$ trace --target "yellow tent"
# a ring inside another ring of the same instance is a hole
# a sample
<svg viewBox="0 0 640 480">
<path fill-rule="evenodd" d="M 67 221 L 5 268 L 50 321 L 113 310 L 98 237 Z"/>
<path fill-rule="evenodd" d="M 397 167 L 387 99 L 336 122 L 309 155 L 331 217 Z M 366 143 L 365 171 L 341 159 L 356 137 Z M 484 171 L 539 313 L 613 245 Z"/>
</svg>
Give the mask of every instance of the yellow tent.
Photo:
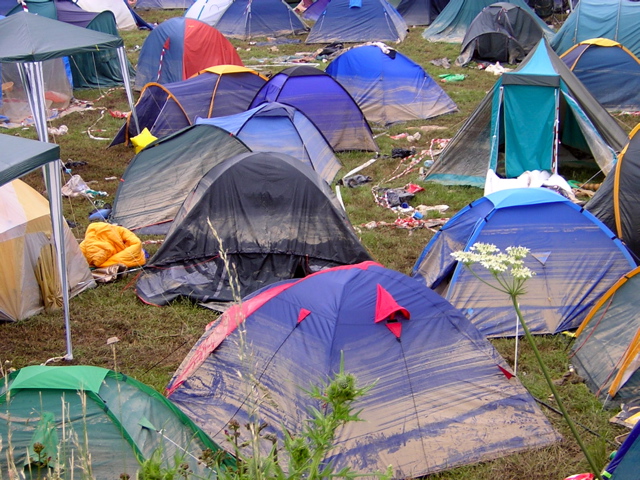
<svg viewBox="0 0 640 480">
<path fill-rule="evenodd" d="M 0 320 L 17 321 L 42 312 L 62 307 L 62 296 L 54 245 L 52 239 L 52 225 L 48 200 L 25 183 L 17 179 L 0 186 L 0 256 L 3 260 L 0 265 Z M 66 258 L 69 290 L 71 296 L 95 285 L 86 261 L 69 229 L 65 226 L 65 236 Z"/>
</svg>

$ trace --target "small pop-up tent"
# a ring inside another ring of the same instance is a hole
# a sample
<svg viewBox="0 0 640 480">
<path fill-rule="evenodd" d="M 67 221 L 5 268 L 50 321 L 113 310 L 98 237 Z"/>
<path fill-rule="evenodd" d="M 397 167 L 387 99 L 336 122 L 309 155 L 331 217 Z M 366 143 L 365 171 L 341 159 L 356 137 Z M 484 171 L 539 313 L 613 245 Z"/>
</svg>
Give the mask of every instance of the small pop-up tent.
<svg viewBox="0 0 640 480">
<path fill-rule="evenodd" d="M 320 131 L 316 127 L 303 113 L 294 107 L 276 102 L 268 102 L 241 113 L 229 116 L 204 119 L 198 119 L 196 123 L 201 123 L 218 126 L 240 140 L 253 152 L 276 152 L 285 154 L 296 158 L 312 167 L 329 185 L 341 167 L 341 163 L 335 155 L 331 147 Z"/>
<path fill-rule="evenodd" d="M 640 23 L 640 3 L 633 0 L 580 0 L 558 31 L 551 44 L 554 50 L 560 55 L 567 51 L 576 44 L 585 40 L 596 38 L 605 38 L 619 42 L 632 52 L 636 56 L 640 57 L 640 29 L 637 28 Z"/>
<path fill-rule="evenodd" d="M 226 131 L 211 125 L 194 125 L 158 140 L 145 148 L 132 159 L 122 177 L 115 196 L 110 221 L 141 234 L 166 234 L 174 217 L 188 194 L 211 168 L 229 157 L 250 151 L 240 140 L 232 136 Z"/>
<path fill-rule="evenodd" d="M 289 35 L 297 35 L 306 32 L 308 28 L 285 0 L 233 0 L 214 25 L 222 34 L 229 38 L 235 38 L 246 40 L 256 37 L 271 37 Z"/>
<path fill-rule="evenodd" d="M 572 147 L 585 154 L 591 166 L 596 166 L 607 175 L 626 142 L 627 135 L 617 122 L 597 101 L 559 58 L 543 38 L 516 70 L 503 74 L 449 143 L 429 170 L 426 180 L 446 184 L 459 184 L 483 187 L 489 169 L 507 178 L 515 178 L 526 171 L 541 170 L 557 173 L 562 164 L 560 146 Z"/>
<path fill-rule="evenodd" d="M 483 8 L 490 6 L 495 0 L 451 0 L 441 12 L 433 23 L 423 32 L 422 36 L 427 40 L 433 42 L 462 43 L 469 26 L 477 15 L 481 12 Z M 535 14 L 524 0 L 512 0 L 510 3 L 528 10 Z"/>
<path fill-rule="evenodd" d="M 483 334 L 494 337 L 515 335 L 517 322 L 509 296 L 486 285 L 483 281 L 492 282 L 491 272 L 479 266 L 473 269 L 480 279 L 450 255 L 455 251 L 467 251 L 475 243 L 494 244 L 503 251 L 509 246 L 522 246 L 530 249 L 531 253 L 525 260 L 526 265 L 536 274 L 526 282 L 526 293 L 519 297 L 520 308 L 531 332 L 535 334 L 555 333 L 578 327 L 596 301 L 625 273 L 635 266 L 633 259 L 621 241 L 602 223 L 579 206 L 551 190 L 543 188 L 520 188 L 499 191 L 481 198 L 463 209 L 450 219 L 427 245 L 414 266 L 412 276 L 429 287 L 443 293 L 452 304 L 464 312 Z"/>
<path fill-rule="evenodd" d="M 0 321 L 18 321 L 45 311 L 49 312 L 63 307 L 59 267 L 56 257 L 56 246 L 52 237 L 52 220 L 49 202 L 35 190 L 19 179 L 0 185 L 0 256 L 4 259 L 0 264 Z M 65 271 L 70 298 L 95 285 L 87 263 L 72 233 L 65 223 L 64 225 Z M 15 155 L 15 152 L 5 150 L 2 155 Z M 0 146 L 5 147 L 10 145 L 0 141 Z"/>
<path fill-rule="evenodd" d="M 197 117 L 205 118 L 230 115 L 246 111 L 258 90 L 266 83 L 267 79 L 254 70 L 236 65 L 220 65 L 205 69 L 189 79 L 163 85 L 155 82 L 145 85 L 135 106 L 139 128 L 147 128 L 151 134 L 157 138 L 161 138 L 193 124 Z M 111 145 L 126 143 L 137 134 L 130 114 L 126 121 L 114 138 Z"/>
<path fill-rule="evenodd" d="M 218 164 L 209 171 L 185 200 L 160 248 L 150 260 L 137 281 L 136 292 L 145 303 L 164 305 L 179 297 L 186 297 L 198 302 L 230 302 L 280 280 L 298 278 L 325 268 L 370 260 L 370 256 L 357 237 L 336 197 L 323 179 L 308 165 L 288 155 L 268 152 L 238 154 Z"/>
<path fill-rule="evenodd" d="M 462 42 L 461 53 L 455 63 L 460 66 L 466 65 L 473 59 L 514 64 L 523 60 L 528 53 L 536 46 L 543 36 L 548 40 L 553 39 L 554 32 L 531 9 L 522 7 L 506 2 L 498 2 L 485 7 L 474 19 L 469 26 Z"/>
<path fill-rule="evenodd" d="M 408 26 L 430 25 L 436 18 L 449 2 L 449 0 L 401 0 L 397 6 L 397 11 L 401 14 Z"/>
<path fill-rule="evenodd" d="M 637 187 L 640 179 L 640 123 L 631 131 L 629 141 L 620 156 L 614 170 L 605 180 L 602 185 L 587 204 L 585 208 L 605 224 L 621 238 L 636 257 L 640 259 L 640 192 Z"/>
<path fill-rule="evenodd" d="M 148 83 L 154 82 L 162 84 L 172 83 L 184 80 L 207 68 L 219 65 L 234 65 L 243 66 L 241 59 L 233 46 L 219 31 L 207 24 L 198 20 L 182 17 L 174 17 L 163 22 L 155 28 L 146 38 L 141 48 L 138 62 L 135 87 L 141 89 Z"/>
<path fill-rule="evenodd" d="M 576 367 L 580 376 L 584 378 L 587 385 L 605 404 L 614 405 L 640 400 L 640 375 L 637 360 L 640 349 L 640 320 L 637 315 L 640 308 L 640 297 L 638 293 L 640 285 L 640 268 L 636 268 L 618 280 L 600 299 L 585 318 L 576 333 L 576 339 L 572 349 L 572 362 Z"/>
<path fill-rule="evenodd" d="M 360 108 L 345 88 L 332 77 L 322 70 L 308 65 L 300 65 L 288 68 L 274 75 L 257 93 L 251 103 L 251 109 L 265 102 L 277 102 L 293 106 L 305 114 L 322 133 L 335 151 L 359 150 L 366 151 L 379 151 L 371 129 Z"/>
<path fill-rule="evenodd" d="M 584 40 L 571 48 L 560 57 L 603 107 L 610 111 L 640 111 L 640 97 L 637 92 L 640 84 L 640 61 L 634 54 L 621 44 L 612 40 L 601 38 Z"/>
<path fill-rule="evenodd" d="M 330 458 L 337 471 L 346 466 L 366 475 L 392 467 L 393 478 L 413 478 L 462 465 L 487 460 L 552 443 L 559 438 L 532 398 L 492 346 L 463 315 L 441 297 L 406 276 L 371 261 L 352 266 L 331 268 L 299 280 L 278 283 L 261 291 L 228 310 L 218 322 L 211 324 L 181 364 L 168 386 L 168 397 L 216 439 L 220 439 L 232 419 L 243 425 L 251 418 L 247 407 L 253 386 L 270 400 L 259 404 L 260 419 L 266 423 L 266 432 L 281 436 L 283 428 L 297 434 L 308 417 L 309 408 L 323 408 L 309 399 L 303 391 L 337 373 L 343 360 L 344 371 L 356 376 L 359 386 L 374 385 L 354 406 L 364 421 L 350 423 L 338 431 Z M 242 382 L 249 378 L 258 378 L 258 385 Z M 242 347 L 237 343 L 243 331 Z"/>
<path fill-rule="evenodd" d="M 339 55 L 327 66 L 326 71 L 346 89 L 360 106 L 367 120 L 385 125 L 405 121 L 430 118 L 457 111 L 457 106 L 438 84 L 426 72 L 419 64 L 397 51 L 383 44 L 356 46 Z"/>
<path fill-rule="evenodd" d="M 0 430 L 2 437 L 11 439 L 13 462 L 18 471 L 27 475 L 60 470 L 72 477 L 83 478 L 90 467 L 91 478 L 106 480 L 124 476 L 136 478 L 143 462 L 153 457 L 165 468 L 175 468 L 184 463 L 198 478 L 214 480 L 218 475 L 197 459 L 208 448 L 214 453 L 220 452 L 220 448 L 178 408 L 155 390 L 123 374 L 95 366 L 29 366 L 10 373 L 0 388 L 0 404 L 3 414 Z M 4 454 L 0 460 L 2 471 L 10 471 Z M 223 465 L 234 465 L 233 457 L 223 457 Z M 40 452 L 33 447 L 38 442 L 44 447 Z"/>
<path fill-rule="evenodd" d="M 407 24 L 397 10 L 385 0 L 331 0 L 310 30 L 306 43 L 359 42 L 402 42 L 407 34 Z"/>
</svg>

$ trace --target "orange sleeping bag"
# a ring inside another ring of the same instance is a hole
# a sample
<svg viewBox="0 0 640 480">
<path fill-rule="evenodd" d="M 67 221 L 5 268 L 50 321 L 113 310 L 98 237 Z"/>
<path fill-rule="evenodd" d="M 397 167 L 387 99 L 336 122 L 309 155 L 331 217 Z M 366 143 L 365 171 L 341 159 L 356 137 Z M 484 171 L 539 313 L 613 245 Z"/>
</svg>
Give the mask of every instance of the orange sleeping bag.
<svg viewBox="0 0 640 480">
<path fill-rule="evenodd" d="M 85 238 L 80 244 L 80 248 L 90 266 L 99 268 L 106 267 L 116 264 L 122 264 L 129 268 L 144 265 L 146 261 L 141 241 L 134 233 L 124 227 L 101 222 L 94 222 L 88 226 L 85 234 Z"/>
</svg>

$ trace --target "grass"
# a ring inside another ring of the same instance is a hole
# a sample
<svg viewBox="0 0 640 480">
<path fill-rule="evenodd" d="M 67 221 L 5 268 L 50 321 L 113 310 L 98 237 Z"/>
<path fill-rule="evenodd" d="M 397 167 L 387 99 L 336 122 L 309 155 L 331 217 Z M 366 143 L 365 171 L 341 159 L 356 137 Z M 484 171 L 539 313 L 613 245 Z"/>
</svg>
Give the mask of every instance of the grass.
<svg viewBox="0 0 640 480">
<path fill-rule="evenodd" d="M 497 79 L 493 75 L 478 69 L 453 67 L 449 70 L 430 64 L 431 60 L 447 57 L 452 64 L 459 52 L 459 45 L 427 43 L 421 36 L 422 28 L 412 28 L 406 40 L 395 47 L 422 65 L 434 78 L 443 73 L 465 73 L 465 81 L 441 85 L 458 106 L 457 113 L 425 121 L 416 121 L 385 127 L 374 126 L 382 156 L 375 164 L 361 172 L 373 178 L 373 184 L 341 190 L 351 222 L 359 229 L 362 241 L 376 260 L 389 268 L 408 273 L 435 230 L 428 229 L 408 230 L 385 226 L 369 229 L 362 226 L 373 221 L 394 222 L 396 214 L 375 204 L 370 186 L 398 187 L 417 182 L 426 188 L 411 201 L 413 205 L 445 204 L 451 206 L 445 215 L 449 217 L 482 194 L 481 189 L 420 183 L 416 170 L 392 182 L 387 181 L 396 171 L 400 160 L 390 158 L 391 148 L 414 146 L 418 149 L 428 149 L 432 139 L 452 137 Z M 162 391 L 178 365 L 216 314 L 186 301 L 178 301 L 167 307 L 159 308 L 142 304 L 134 293 L 135 273 L 116 281 L 86 292 L 71 301 L 71 324 L 75 363 L 113 368 L 113 354 L 106 340 L 116 335 L 120 340 L 116 345 L 119 370 Z M 133 155 L 132 149 L 123 145 L 107 148 L 109 142 L 90 139 L 86 131 L 91 127 L 95 136 L 113 138 L 123 121 L 109 115 L 109 110 L 128 111 L 124 89 L 76 91 L 76 98 L 92 102 L 94 108 L 54 120 L 50 126 L 68 125 L 69 134 L 51 139 L 61 146 L 62 161 L 87 161 L 86 165 L 73 168 L 71 173 L 81 175 L 91 188 L 108 192 L 110 196 L 101 200 L 111 201 L 119 182 L 104 179 L 121 176 Z M 483 479 L 559 478 L 588 470 L 588 466 L 561 418 L 549 408 L 541 407 L 565 437 L 558 445 L 430 476 L 435 479 Z M 40 363 L 65 353 L 64 328 L 60 313 L 38 315 L 23 322 L 1 324 L 0 347 L 15 368 Z M 559 389 L 575 421 L 597 433 L 584 432 L 584 440 L 602 467 L 613 447 L 611 441 L 624 430 L 608 422 L 611 412 L 604 411 L 583 383 L 562 385 Z M 263 72 L 275 72 L 283 67 L 268 67 L 269 59 L 301 52 L 314 52 L 323 45 L 305 45 L 303 35 L 300 43 L 278 45 L 277 52 L 241 41 L 232 40 L 247 65 L 260 64 Z M 546 385 L 527 345 L 521 341 L 520 379 L 537 398 L 553 406 Z M 555 379 L 568 370 L 567 338 L 560 336 L 537 337 L 537 342 Z M 93 205 L 86 199 L 65 199 L 65 215 L 76 224 L 75 236 L 82 240 Z M 388 137 L 425 125 L 439 126 L 443 129 L 425 132 L 418 142 L 409 145 L 406 140 L 393 140 Z M 134 62 L 148 32 L 123 32 L 130 60 Z M 345 166 L 339 176 L 371 158 L 371 153 L 351 152 L 338 154 Z M 174 11 L 141 11 L 146 21 L 157 22 L 183 13 Z M 513 340 L 500 339 L 493 343 L 510 363 L 513 359 Z M 44 190 L 40 172 L 34 172 L 25 179 L 40 191 Z M 569 171 L 567 178 L 588 179 L 593 171 Z M 34 128 L 7 132 L 36 139 Z M 633 117 L 617 117 L 628 132 L 633 126 Z M 156 245 L 147 245 L 152 254 Z"/>
</svg>

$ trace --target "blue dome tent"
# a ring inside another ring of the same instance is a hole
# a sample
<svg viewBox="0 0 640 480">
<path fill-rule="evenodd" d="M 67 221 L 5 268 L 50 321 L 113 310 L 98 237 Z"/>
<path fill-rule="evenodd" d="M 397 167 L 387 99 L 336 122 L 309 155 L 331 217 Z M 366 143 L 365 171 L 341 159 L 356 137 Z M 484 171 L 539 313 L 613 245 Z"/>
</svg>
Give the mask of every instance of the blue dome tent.
<svg viewBox="0 0 640 480">
<path fill-rule="evenodd" d="M 251 109 L 265 102 L 277 102 L 293 106 L 304 113 L 322 133 L 335 151 L 357 150 L 370 151 L 379 151 L 371 129 L 362 111 L 346 89 L 332 77 L 322 70 L 305 65 L 288 68 L 274 75 L 258 92 L 251 103 Z"/>
<path fill-rule="evenodd" d="M 264 433 L 282 434 L 282 426 L 295 434 L 306 419 L 310 401 L 303 390 L 337 372 L 343 357 L 345 371 L 355 375 L 360 385 L 375 385 L 353 408 L 361 411 L 362 422 L 354 422 L 339 430 L 330 459 L 338 470 L 348 466 L 365 475 L 392 467 L 393 478 L 412 478 L 549 444 L 559 438 L 528 393 L 493 347 L 463 315 L 438 295 L 405 275 L 370 261 L 354 265 L 331 268 L 306 277 L 274 284 L 243 300 L 241 304 L 231 307 L 219 321 L 209 326 L 181 364 L 168 386 L 168 397 L 216 439 L 224 438 L 224 431 L 231 419 L 246 424 L 249 413 L 242 408 L 249 400 L 248 387 L 239 376 L 259 379 L 261 392 L 268 391 L 270 401 L 260 404 L 260 418 L 268 424 Z M 250 362 L 240 360 L 239 332 L 243 332 L 244 358 Z"/>
<path fill-rule="evenodd" d="M 457 111 L 457 106 L 437 83 L 427 73 L 421 66 L 401 53 L 383 45 L 365 45 L 352 48 L 339 55 L 326 67 L 326 72 L 338 81 L 348 91 L 358 104 L 369 121 L 381 124 L 390 124 L 409 120 L 426 119 Z"/>
<path fill-rule="evenodd" d="M 426 246 L 413 268 L 412 275 L 416 280 L 440 292 L 455 306 L 463 311 L 484 335 L 495 337 L 515 335 L 516 321 L 510 297 L 486 285 L 450 255 L 455 251 L 466 251 L 477 242 L 492 244 L 503 250 L 510 246 L 522 246 L 531 249 L 525 264 L 536 274 L 526 283 L 526 293 L 518 298 L 523 316 L 533 334 L 555 333 L 578 327 L 596 301 L 624 274 L 636 266 L 629 252 L 606 226 L 589 213 L 563 196 L 544 188 L 523 188 L 499 191 L 481 198 L 467 206 L 450 219 Z M 491 272 L 478 266 L 474 271 L 483 280 L 491 282 Z"/>
<path fill-rule="evenodd" d="M 311 29 L 305 43 L 359 42 L 379 41 L 384 42 L 402 42 L 407 34 L 407 24 L 397 10 L 385 0 L 331 0 L 320 15 Z"/>
</svg>

